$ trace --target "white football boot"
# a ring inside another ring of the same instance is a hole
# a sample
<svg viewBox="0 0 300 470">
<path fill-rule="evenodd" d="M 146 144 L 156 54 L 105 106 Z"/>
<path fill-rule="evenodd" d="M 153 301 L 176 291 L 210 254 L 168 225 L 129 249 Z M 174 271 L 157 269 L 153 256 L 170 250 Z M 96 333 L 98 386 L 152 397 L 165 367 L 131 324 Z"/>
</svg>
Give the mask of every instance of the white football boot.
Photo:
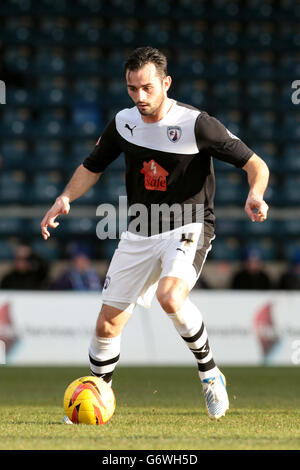
<svg viewBox="0 0 300 470">
<path fill-rule="evenodd" d="M 217 420 L 224 416 L 226 412 L 229 408 L 229 401 L 226 388 L 226 380 L 224 375 L 220 372 L 219 376 L 209 378 L 202 380 L 203 392 L 205 399 L 208 414 L 209 418 L 213 420 Z"/>
</svg>

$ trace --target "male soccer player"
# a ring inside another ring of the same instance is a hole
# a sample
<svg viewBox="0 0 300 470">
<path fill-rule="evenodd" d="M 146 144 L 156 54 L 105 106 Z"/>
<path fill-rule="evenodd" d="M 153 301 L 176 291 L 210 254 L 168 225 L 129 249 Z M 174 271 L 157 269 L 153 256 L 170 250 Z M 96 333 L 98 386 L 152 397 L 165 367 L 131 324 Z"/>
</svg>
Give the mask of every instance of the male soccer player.
<svg viewBox="0 0 300 470">
<path fill-rule="evenodd" d="M 178 206 L 188 210 L 189 220 L 170 215 L 168 228 L 164 227 L 165 217 L 147 217 L 144 227 L 137 229 L 133 219 L 123 234 L 111 261 L 102 293 L 103 303 L 89 349 L 91 373 L 111 383 L 113 371 L 120 358 L 120 340 L 122 331 L 136 304 L 149 307 L 155 293 L 160 304 L 189 348 L 195 356 L 209 417 L 214 420 L 224 416 L 229 406 L 225 378 L 214 361 L 200 310 L 190 301 L 189 294 L 200 274 L 214 236 L 214 214 L 213 203 L 215 182 L 212 157 L 220 159 L 246 171 L 250 188 L 245 209 L 251 220 L 261 222 L 266 219 L 268 207 L 263 198 L 268 182 L 269 172 L 265 163 L 239 139 L 228 131 L 219 121 L 205 112 L 169 98 L 167 93 L 171 85 L 171 78 L 167 73 L 167 59 L 159 50 L 149 47 L 141 47 L 132 52 L 125 65 L 125 72 L 128 92 L 134 103 L 134 107 L 120 111 L 107 126 L 92 152 L 76 170 L 69 183 L 45 216 L 41 224 L 42 235 L 46 241 L 50 234 L 47 227 L 57 228 L 56 216 L 69 213 L 71 202 L 80 197 L 93 186 L 110 163 L 124 152 L 126 163 L 126 184 L 129 206 L 142 203 L 150 212 L 154 205 Z"/>
</svg>

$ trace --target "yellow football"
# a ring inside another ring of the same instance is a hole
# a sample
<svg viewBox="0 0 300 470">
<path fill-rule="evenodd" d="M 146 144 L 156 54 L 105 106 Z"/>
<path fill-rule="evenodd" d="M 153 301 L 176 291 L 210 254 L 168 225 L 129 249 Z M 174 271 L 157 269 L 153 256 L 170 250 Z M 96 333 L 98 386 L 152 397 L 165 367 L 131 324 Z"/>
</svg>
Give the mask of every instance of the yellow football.
<svg viewBox="0 0 300 470">
<path fill-rule="evenodd" d="M 111 418 L 114 413 L 116 404 L 115 396 L 112 389 L 103 379 L 93 376 L 85 376 L 75 380 L 66 388 L 63 403 L 65 413 L 72 422 L 77 424 L 82 423 L 86 424 L 103 425 Z"/>
</svg>

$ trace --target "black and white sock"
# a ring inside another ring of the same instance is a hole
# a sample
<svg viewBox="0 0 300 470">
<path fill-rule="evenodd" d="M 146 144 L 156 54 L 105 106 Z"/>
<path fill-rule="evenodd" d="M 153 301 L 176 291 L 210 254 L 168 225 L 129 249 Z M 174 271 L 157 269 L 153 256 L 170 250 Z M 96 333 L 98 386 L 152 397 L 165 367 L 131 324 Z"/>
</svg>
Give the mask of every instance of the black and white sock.
<svg viewBox="0 0 300 470">
<path fill-rule="evenodd" d="M 220 372 L 214 361 L 208 339 L 207 331 L 203 321 L 202 315 L 198 308 L 194 305 L 188 297 L 182 307 L 178 312 L 167 315 L 173 322 L 176 329 L 188 347 L 195 356 L 198 366 L 199 375 L 201 380 L 218 375 Z"/>
<path fill-rule="evenodd" d="M 120 358 L 120 345 L 121 335 L 111 338 L 105 338 L 99 337 L 94 334 L 92 338 L 90 343 L 89 350 L 90 370 L 92 375 L 103 378 L 110 386 L 112 382 L 112 376 L 115 368 Z"/>
</svg>

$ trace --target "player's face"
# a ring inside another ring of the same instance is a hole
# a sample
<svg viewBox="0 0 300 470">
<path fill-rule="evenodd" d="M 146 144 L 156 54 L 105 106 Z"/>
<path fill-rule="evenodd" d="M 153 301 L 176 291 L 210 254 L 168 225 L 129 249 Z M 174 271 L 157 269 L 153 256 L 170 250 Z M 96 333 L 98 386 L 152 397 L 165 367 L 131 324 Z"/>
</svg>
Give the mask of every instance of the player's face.
<svg viewBox="0 0 300 470">
<path fill-rule="evenodd" d="M 141 69 L 134 71 L 127 71 L 126 75 L 127 87 L 129 95 L 136 105 L 140 113 L 145 116 L 155 115 L 163 105 L 164 101 L 167 97 L 167 92 L 171 83 L 171 78 L 169 77 L 161 78 L 157 72 L 156 66 L 152 63 L 144 65 Z"/>
</svg>

